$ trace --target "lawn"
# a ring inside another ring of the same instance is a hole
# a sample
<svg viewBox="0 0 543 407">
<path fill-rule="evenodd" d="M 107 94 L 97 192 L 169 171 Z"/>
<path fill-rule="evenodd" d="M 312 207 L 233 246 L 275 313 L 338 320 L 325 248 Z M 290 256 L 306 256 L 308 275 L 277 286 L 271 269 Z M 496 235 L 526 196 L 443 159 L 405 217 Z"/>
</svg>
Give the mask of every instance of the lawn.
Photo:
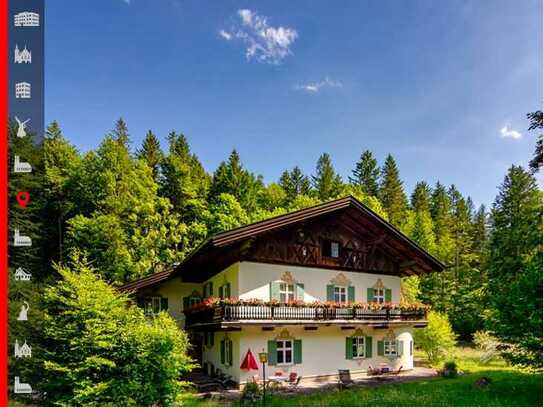
<svg viewBox="0 0 543 407">
<path fill-rule="evenodd" d="M 390 384 L 375 388 L 326 392 L 284 400 L 277 398 L 270 398 L 265 405 L 269 407 L 292 406 L 296 407 L 323 406 L 345 407 L 356 406 L 471 406 L 481 407 L 486 406 L 543 406 L 543 374 L 510 367 L 502 360 L 493 361 L 485 365 L 479 364 L 479 352 L 470 348 L 460 347 L 455 350 L 454 359 L 464 374 L 455 379 L 434 378 L 413 383 L 395 384 Z M 222 405 L 217 402 L 188 399 L 181 405 L 191 407 L 213 407 Z M 492 383 L 482 388 L 477 386 L 473 383 L 482 376 L 488 377 Z"/>
</svg>

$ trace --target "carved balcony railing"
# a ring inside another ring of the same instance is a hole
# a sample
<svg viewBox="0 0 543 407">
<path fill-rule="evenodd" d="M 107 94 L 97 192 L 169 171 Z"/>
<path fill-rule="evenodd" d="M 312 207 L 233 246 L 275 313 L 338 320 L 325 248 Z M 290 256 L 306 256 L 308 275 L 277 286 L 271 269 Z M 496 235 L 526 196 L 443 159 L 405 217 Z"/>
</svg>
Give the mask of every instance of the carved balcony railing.
<svg viewBox="0 0 543 407">
<path fill-rule="evenodd" d="M 346 321 L 371 322 L 407 322 L 426 321 L 427 308 L 389 307 L 383 307 L 379 309 L 354 306 L 344 306 L 338 307 L 307 305 L 292 306 L 288 304 L 258 304 L 254 305 L 217 303 L 191 309 L 185 311 L 186 319 L 186 326 L 227 322 L 246 322 L 253 321 L 258 323 L 280 321 L 305 321 L 309 323 L 318 321 L 339 322 Z"/>
</svg>

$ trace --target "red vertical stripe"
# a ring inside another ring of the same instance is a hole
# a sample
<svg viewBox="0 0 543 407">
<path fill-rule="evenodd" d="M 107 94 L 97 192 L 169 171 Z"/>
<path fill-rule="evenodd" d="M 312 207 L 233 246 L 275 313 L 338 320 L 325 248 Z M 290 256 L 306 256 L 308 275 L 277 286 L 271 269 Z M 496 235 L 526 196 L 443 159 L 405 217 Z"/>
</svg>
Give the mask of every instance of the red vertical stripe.
<svg viewBox="0 0 543 407">
<path fill-rule="evenodd" d="M 0 93 L 0 168 L 0 228 L 1 232 L 0 265 L 0 330 L 1 334 L 0 351 L 0 406 L 8 406 L 8 380 L 7 376 L 8 358 L 7 325 L 8 301 L 8 264 L 7 260 L 8 236 L 8 224 L 7 222 L 8 210 L 8 110 L 7 106 L 8 102 L 8 11 L 8 4 L 7 0 L 0 0 L 0 53 L 3 57 L 0 63 L 1 68 Z"/>
</svg>

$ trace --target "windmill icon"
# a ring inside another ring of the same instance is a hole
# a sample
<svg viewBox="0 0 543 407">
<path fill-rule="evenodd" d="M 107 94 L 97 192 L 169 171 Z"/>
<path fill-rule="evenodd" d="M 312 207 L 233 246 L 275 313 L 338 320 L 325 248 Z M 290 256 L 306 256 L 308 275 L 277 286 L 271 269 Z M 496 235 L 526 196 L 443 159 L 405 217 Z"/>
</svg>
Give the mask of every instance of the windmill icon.
<svg viewBox="0 0 543 407">
<path fill-rule="evenodd" d="M 26 130 L 26 124 L 31 120 L 29 119 L 28 119 L 23 122 L 21 122 L 19 118 L 15 116 L 15 120 L 17 121 L 18 125 L 17 136 L 18 138 L 22 138 L 26 136 L 27 135 Z"/>
</svg>

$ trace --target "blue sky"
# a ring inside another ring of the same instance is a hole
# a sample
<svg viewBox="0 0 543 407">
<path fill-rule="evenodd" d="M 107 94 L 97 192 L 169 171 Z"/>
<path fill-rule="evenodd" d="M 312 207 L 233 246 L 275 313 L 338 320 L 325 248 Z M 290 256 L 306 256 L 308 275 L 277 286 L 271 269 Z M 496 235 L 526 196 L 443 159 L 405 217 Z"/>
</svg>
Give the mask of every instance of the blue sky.
<svg viewBox="0 0 543 407">
<path fill-rule="evenodd" d="M 526 165 L 533 153 L 536 135 L 527 131 L 526 112 L 543 109 L 542 2 L 537 0 L 507 1 L 265 1 L 107 0 L 82 1 L 59 0 L 46 2 L 46 121 L 59 120 L 66 136 L 82 151 L 94 148 L 120 115 L 126 120 L 136 147 L 148 129 L 152 129 L 166 146 L 166 135 L 172 128 L 185 134 L 206 168 L 211 172 L 236 147 L 248 169 L 263 175 L 268 182 L 276 180 L 283 170 L 298 165 L 307 173 L 313 172 L 317 158 L 323 152 L 329 152 L 339 173 L 346 179 L 363 149 L 371 149 L 381 163 L 389 152 L 396 158 L 408 193 L 418 180 L 455 184 L 464 193 L 472 196 L 476 203 L 491 203 L 508 167 L 512 164 Z"/>
</svg>

